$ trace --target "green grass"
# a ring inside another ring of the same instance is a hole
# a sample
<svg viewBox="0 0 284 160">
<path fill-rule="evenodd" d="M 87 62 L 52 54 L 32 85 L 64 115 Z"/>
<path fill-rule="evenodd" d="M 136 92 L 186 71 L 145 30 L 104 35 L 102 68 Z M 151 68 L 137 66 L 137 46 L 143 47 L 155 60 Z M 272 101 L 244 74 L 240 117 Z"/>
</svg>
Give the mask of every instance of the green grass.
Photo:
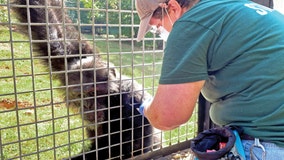
<svg viewBox="0 0 284 160">
<path fill-rule="evenodd" d="M 4 159 L 8 159 L 21 156 L 26 155 L 23 159 L 60 159 L 68 156 L 69 150 L 68 144 L 71 143 L 70 150 L 71 154 L 75 154 L 81 151 L 82 146 L 82 142 L 77 142 L 84 139 L 83 135 L 83 131 L 81 119 L 77 116 L 72 116 L 67 119 L 67 108 L 63 107 L 54 108 L 48 107 L 37 108 L 31 111 L 32 113 L 28 112 L 29 110 L 12 111 L 1 113 L 1 118 L 0 123 L 2 144 L 3 154 L 5 155 L 2 155 Z M 57 116 L 56 115 L 52 112 L 56 112 Z"/>
<path fill-rule="evenodd" d="M 0 26 L 0 53 L 1 57 L 0 62 L 0 102 L 3 100 L 9 100 L 28 103 L 28 106 L 11 109 L 4 109 L 0 107 L 0 145 L 0 159 L 22 159 L 27 160 L 40 159 L 44 160 L 49 159 L 61 159 L 70 155 L 74 155 L 80 152 L 83 146 L 87 148 L 89 144 L 83 127 L 84 123 L 81 119 L 77 112 L 73 112 L 66 107 L 64 98 L 65 94 L 63 90 L 55 88 L 62 85 L 58 81 L 50 75 L 47 68 L 38 60 L 32 58 L 30 45 L 27 38 L 21 34 L 14 32 L 10 33 L 6 27 Z M 141 47 L 132 47 L 131 42 L 106 41 L 101 39 L 95 42 L 96 46 L 100 49 L 101 55 L 104 59 L 113 63 L 122 74 L 132 77 L 142 84 L 152 95 L 156 92 L 152 87 L 157 86 L 161 65 L 162 53 L 154 52 L 149 52 L 141 54 Z M 165 138 L 164 146 L 178 143 L 193 137 L 196 132 L 196 116 L 195 114 L 190 122 L 175 130 L 163 133 Z M 9 43 L 12 36 L 13 43 Z M 92 39 L 89 35 L 85 37 Z"/>
<path fill-rule="evenodd" d="M 29 43 L 19 42 L 28 40 L 23 35 L 15 32 L 12 33 L 13 45 L 9 43 L 10 35 L 6 27 L 0 27 L 0 41 L 4 42 L 0 44 L 0 53 L 1 57 L 0 64 L 0 101 L 7 100 L 22 102 L 27 103 L 27 106 L 8 110 L 0 106 L 0 141 L 2 149 L 0 152 L 0 159 L 17 159 L 16 157 L 24 156 L 23 159 L 60 159 L 69 156 L 69 151 L 72 156 L 82 150 L 83 140 L 87 147 L 89 143 L 86 139 L 82 125 L 83 123 L 79 115 L 68 110 L 64 102 L 65 93 L 61 90 L 57 89 L 50 90 L 51 86 L 54 88 L 60 86 L 59 81 L 53 78 L 48 74 L 48 70 L 40 61 L 32 59 L 30 52 L 30 47 Z M 68 146 L 69 142 L 73 145 Z M 37 106 L 35 109 L 33 106 Z"/>
<path fill-rule="evenodd" d="M 177 144 L 193 138 L 196 135 L 197 131 L 197 114 L 194 110 L 194 112 L 190 120 L 186 123 L 182 125 L 176 129 L 169 131 L 165 131 L 164 134 L 164 139 L 163 146 L 165 147 L 171 145 Z"/>
</svg>

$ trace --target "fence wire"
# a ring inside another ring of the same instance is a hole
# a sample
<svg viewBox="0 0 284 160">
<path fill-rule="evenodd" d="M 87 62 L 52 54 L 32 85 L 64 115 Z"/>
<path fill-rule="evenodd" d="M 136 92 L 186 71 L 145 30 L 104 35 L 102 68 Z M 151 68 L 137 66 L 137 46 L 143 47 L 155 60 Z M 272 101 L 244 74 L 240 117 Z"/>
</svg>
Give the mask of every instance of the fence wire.
<svg viewBox="0 0 284 160">
<path fill-rule="evenodd" d="M 124 159 L 128 158 L 151 159 L 164 156 L 188 147 L 188 140 L 194 137 L 197 131 L 197 115 L 195 114 L 188 123 L 172 131 L 163 132 L 154 130 L 147 121 L 135 110 L 146 99 L 154 95 L 157 88 L 165 43 L 159 38 L 149 32 L 143 42 L 135 42 L 139 24 L 139 19 L 135 10 L 134 0 L 105 0 L 89 1 L 69 0 L 65 1 L 57 0 L 18 0 L 14 1 L 0 0 L 0 101 L 0 159 L 73 159 Z"/>
</svg>

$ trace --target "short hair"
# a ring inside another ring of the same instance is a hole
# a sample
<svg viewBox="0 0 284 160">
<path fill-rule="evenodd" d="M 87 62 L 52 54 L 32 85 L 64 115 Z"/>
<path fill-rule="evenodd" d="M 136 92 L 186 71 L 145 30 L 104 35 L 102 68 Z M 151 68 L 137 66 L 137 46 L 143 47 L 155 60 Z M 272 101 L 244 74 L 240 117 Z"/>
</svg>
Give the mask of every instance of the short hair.
<svg viewBox="0 0 284 160">
<path fill-rule="evenodd" d="M 192 0 L 176 0 L 182 8 L 187 7 L 190 5 L 190 2 L 194 1 Z"/>
<path fill-rule="evenodd" d="M 166 11 L 166 8 L 158 7 L 154 12 L 152 17 L 161 19 L 163 17 L 163 13 L 167 12 Z M 182 8 L 188 7 L 193 0 L 176 0 Z M 168 0 L 164 3 L 168 4 L 169 0 Z"/>
</svg>

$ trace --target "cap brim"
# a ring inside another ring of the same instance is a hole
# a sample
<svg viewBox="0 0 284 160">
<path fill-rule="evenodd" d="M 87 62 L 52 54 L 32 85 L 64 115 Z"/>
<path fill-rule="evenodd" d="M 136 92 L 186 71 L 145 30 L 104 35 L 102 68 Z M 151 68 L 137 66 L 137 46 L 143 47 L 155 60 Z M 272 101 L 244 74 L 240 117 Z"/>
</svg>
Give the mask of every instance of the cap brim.
<svg viewBox="0 0 284 160">
<path fill-rule="evenodd" d="M 151 25 L 150 27 L 149 23 L 152 16 L 152 13 L 151 15 L 144 18 L 140 21 L 140 24 L 138 32 L 137 39 L 138 42 L 144 39 L 145 34 L 151 29 Z"/>
</svg>

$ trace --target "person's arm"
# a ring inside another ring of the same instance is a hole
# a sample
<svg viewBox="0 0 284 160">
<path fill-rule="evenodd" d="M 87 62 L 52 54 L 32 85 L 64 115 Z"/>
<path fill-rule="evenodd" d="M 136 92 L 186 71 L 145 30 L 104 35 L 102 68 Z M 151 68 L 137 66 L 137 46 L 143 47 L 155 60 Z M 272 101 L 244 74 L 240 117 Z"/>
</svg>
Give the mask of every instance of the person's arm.
<svg viewBox="0 0 284 160">
<path fill-rule="evenodd" d="M 155 96 L 150 106 L 145 106 L 144 113 L 147 118 L 150 122 L 152 126 L 158 129 L 163 130 L 170 130 L 175 128 L 182 124 L 187 122 L 191 116 L 193 111 L 196 104 L 197 99 L 203 86 L 205 82 L 204 80 L 201 81 L 178 84 L 161 84 L 159 85 Z"/>
</svg>

